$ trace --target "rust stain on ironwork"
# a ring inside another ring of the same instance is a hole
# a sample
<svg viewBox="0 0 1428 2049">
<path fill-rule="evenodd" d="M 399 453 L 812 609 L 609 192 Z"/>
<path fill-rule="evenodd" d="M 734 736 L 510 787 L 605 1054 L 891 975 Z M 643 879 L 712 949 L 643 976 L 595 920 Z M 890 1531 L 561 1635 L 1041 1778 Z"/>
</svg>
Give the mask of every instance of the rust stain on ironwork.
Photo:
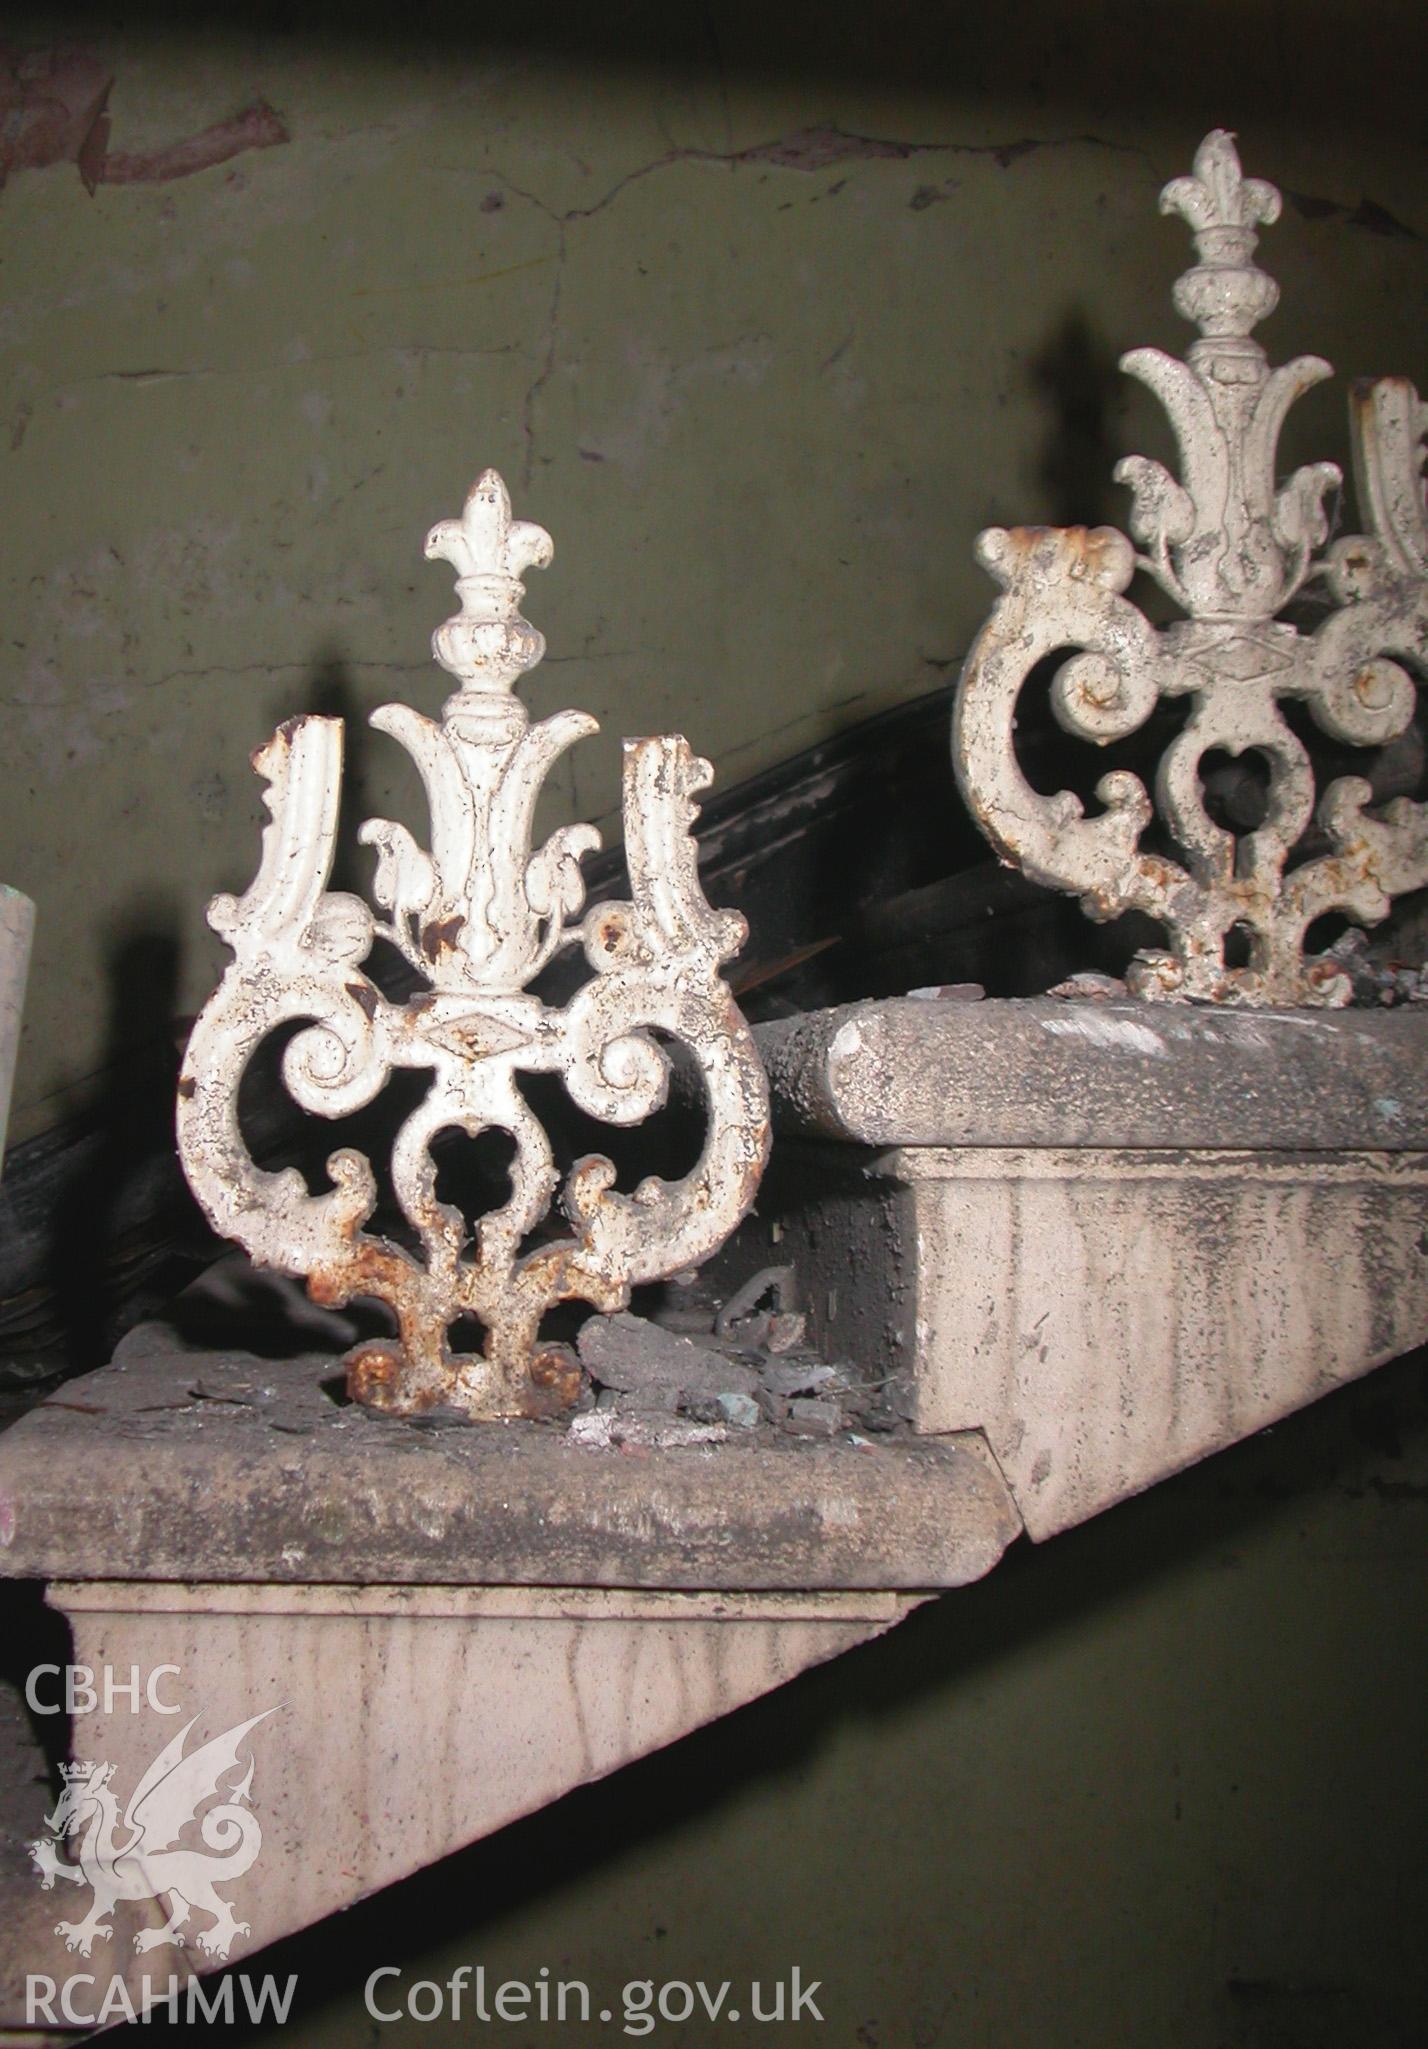
<svg viewBox="0 0 1428 2049">
<path fill-rule="evenodd" d="M 568 1409 L 577 1400 L 584 1384 L 584 1372 L 574 1354 L 564 1347 L 549 1347 L 536 1354 L 530 1368 L 531 1382 L 538 1395 L 545 1395 L 557 1409 Z"/>
<path fill-rule="evenodd" d="M 423 953 L 434 965 L 439 959 L 444 951 L 455 951 L 460 933 L 466 921 L 462 913 L 453 913 L 445 918 L 432 920 L 421 930 L 420 944 Z"/>
</svg>

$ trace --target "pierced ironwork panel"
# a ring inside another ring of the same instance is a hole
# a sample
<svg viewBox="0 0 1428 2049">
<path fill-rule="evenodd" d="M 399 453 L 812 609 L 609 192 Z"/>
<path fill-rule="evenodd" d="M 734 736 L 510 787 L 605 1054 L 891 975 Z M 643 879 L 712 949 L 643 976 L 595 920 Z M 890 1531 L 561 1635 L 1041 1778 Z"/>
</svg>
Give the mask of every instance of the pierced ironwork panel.
<svg viewBox="0 0 1428 2049">
<path fill-rule="evenodd" d="M 1271 184 L 1243 177 L 1231 135 L 1217 129 L 1201 143 L 1192 173 L 1165 186 L 1160 205 L 1192 228 L 1197 261 L 1174 286 L 1175 307 L 1201 330 L 1182 361 L 1149 347 L 1123 355 L 1120 366 L 1154 392 L 1170 417 L 1181 455 L 1179 478 L 1156 461 L 1130 456 L 1114 472 L 1132 491 L 1131 536 L 1107 527 L 989 529 L 978 538 L 977 557 L 1004 590 L 962 670 L 954 719 L 954 765 L 964 798 L 1003 859 L 1045 885 L 1076 893 L 1093 920 L 1139 909 L 1166 928 L 1168 947 L 1138 955 L 1127 977 L 1135 994 L 1247 1004 L 1342 1005 L 1352 993 L 1347 969 L 1331 955 L 1305 958 L 1305 932 L 1327 912 L 1367 925 L 1386 916 L 1393 896 L 1428 883 L 1428 806 L 1402 798 L 1375 812 L 1369 782 L 1355 775 L 1332 782 L 1318 803 L 1319 850 L 1299 846 L 1316 813 L 1311 760 L 1280 708 L 1296 699 L 1334 741 L 1379 746 L 1407 729 L 1428 651 L 1428 579 L 1423 470 L 1424 409 L 1407 381 L 1387 378 L 1355 389 L 1352 414 L 1362 511 L 1372 532 L 1329 545 L 1324 496 L 1341 481 L 1336 465 L 1318 462 L 1276 482 L 1276 443 L 1289 406 L 1332 369 L 1315 355 L 1272 369 L 1251 330 L 1276 307 L 1278 287 L 1253 261 L 1258 228 L 1278 218 L 1281 197 Z M 1043 796 L 1021 774 L 1013 743 L 1019 692 L 1042 660 L 1065 654 L 1051 684 L 1053 712 L 1067 733 L 1103 745 L 1136 732 L 1162 699 L 1188 700 L 1188 717 L 1159 762 L 1153 799 L 1138 776 L 1123 770 L 1102 777 L 1095 816 L 1069 791 Z M 1269 777 L 1263 820 L 1239 836 L 1215 821 L 1206 805 L 1200 765 L 1211 750 L 1258 755 Z M 1147 572 L 1186 616 L 1158 630 L 1125 594 L 1137 569 Z M 1322 580 L 1334 608 L 1309 632 L 1278 617 L 1313 578 Z M 1157 807 L 1178 859 L 1141 846 Z M 1230 965 L 1225 942 L 1238 930 L 1248 957 Z"/>
<path fill-rule="evenodd" d="M 525 571 L 551 561 L 551 538 L 537 525 L 513 520 L 505 484 L 490 470 L 474 485 L 461 518 L 434 527 L 425 549 L 455 566 L 462 609 L 433 635 L 435 659 L 460 680 L 438 723 L 399 703 L 376 710 L 370 723 L 399 742 L 417 763 L 430 807 L 430 847 L 390 820 L 367 820 L 358 837 L 377 851 L 374 903 L 330 888 L 342 770 L 342 721 L 311 715 L 284 724 L 254 757 L 270 812 L 258 875 L 243 898 L 215 897 L 208 917 L 235 957 L 195 1026 L 179 1087 L 178 1140 L 190 1183 L 212 1222 L 262 1264 L 306 1276 L 310 1295 L 330 1306 L 375 1296 L 395 1312 L 398 1335 L 359 1346 L 347 1360 L 352 1395 L 376 1409 L 413 1413 L 445 1405 L 475 1416 L 535 1415 L 569 1405 L 581 1383 L 574 1353 L 540 1339 L 545 1311 L 571 1298 L 610 1312 L 626 1305 L 633 1285 L 697 1266 L 716 1249 L 751 1204 L 768 1148 L 767 1088 L 751 1037 L 719 972 L 747 936 L 742 916 L 711 910 L 700 891 L 691 826 L 712 771 L 678 735 L 625 741 L 623 813 L 630 900 L 586 907 L 580 860 L 600 844 L 593 826 L 565 825 L 532 850 L 536 797 L 555 760 L 597 722 L 571 709 L 531 726 L 512 685 L 544 655 L 544 638 L 519 613 Z M 303 1111 L 333 1119 L 364 1108 L 400 1068 L 430 1071 L 430 1089 L 395 1137 L 390 1178 L 418 1251 L 364 1231 L 377 1201 L 370 1161 L 347 1147 L 329 1156 L 330 1191 L 312 1195 L 298 1171 L 263 1172 L 250 1157 L 238 1126 L 238 1083 L 261 1042 L 292 1021 L 303 1022 L 282 1053 L 283 1082 Z M 520 1074 L 558 1074 L 579 1110 L 615 1126 L 639 1124 L 665 1103 L 670 1061 L 655 1033 L 679 1042 L 695 1056 L 708 1096 L 703 1155 L 683 1180 L 647 1179 L 626 1196 L 604 1156 L 579 1160 L 558 1193 L 567 1228 L 533 1244 L 560 1183 L 549 1138 L 517 1085 Z M 471 1227 L 438 1193 L 431 1143 L 445 1129 L 475 1135 L 495 1127 L 514 1140 L 510 1198 Z M 527 987 L 559 949 L 582 947 L 590 977 L 564 1007 L 550 1008 Z M 395 945 L 422 982 L 408 1002 L 392 1002 L 363 968 L 375 939 Z M 449 1328 L 465 1315 L 485 1328 L 482 1354 L 452 1353 Z"/>
</svg>

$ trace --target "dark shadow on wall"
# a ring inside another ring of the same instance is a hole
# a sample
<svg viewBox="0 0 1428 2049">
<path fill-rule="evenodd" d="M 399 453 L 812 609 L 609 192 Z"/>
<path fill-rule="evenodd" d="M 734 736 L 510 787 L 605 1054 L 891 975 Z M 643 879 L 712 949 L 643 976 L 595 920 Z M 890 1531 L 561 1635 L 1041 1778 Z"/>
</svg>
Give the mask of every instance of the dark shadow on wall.
<svg viewBox="0 0 1428 2049">
<path fill-rule="evenodd" d="M 1290 26 L 1277 0 L 1185 0 L 1173 9 L 1148 10 L 1137 0 L 1103 0 L 1097 9 L 1073 9 L 1039 0 L 1012 10 L 985 0 L 888 0 L 876 10 L 852 0 L 811 0 L 772 9 L 753 0 L 719 0 L 699 8 L 673 9 L 659 0 L 611 0 L 597 9 L 569 0 L 540 9 L 485 9 L 468 19 L 453 44 L 450 9 L 433 0 L 412 0 L 398 9 L 381 0 L 257 0 L 238 19 L 269 50 L 284 43 L 361 43 L 382 51 L 432 46 L 446 62 L 518 58 L 588 76 L 593 69 L 648 68 L 659 72 L 901 88 L 982 112 L 990 98 L 1023 105 L 1025 125 L 985 143 L 986 148 L 1033 147 L 1024 132 L 1067 117 L 1085 128 L 1089 110 L 1148 105 L 1167 123 L 1192 129 L 1283 122 L 1289 108 L 1296 124 L 1420 134 L 1428 23 L 1424 10 L 1388 0 L 1300 0 Z M 125 29 L 194 33 L 194 10 L 182 0 L 136 0 L 123 14 Z M 53 17 L 53 35 L 67 43 L 112 32 L 114 12 L 94 0 L 77 0 Z M 838 130 L 781 141 L 830 161 Z M 881 137 L 845 137 L 843 155 L 856 155 Z M 1377 218 L 1370 207 L 1360 211 L 1366 228 Z M 225 39 L 241 33 L 224 22 Z"/>
<path fill-rule="evenodd" d="M 46 1277 L 62 1335 L 64 1362 L 70 1372 L 87 1371 L 104 1363 L 139 1302 L 163 1300 L 193 1272 L 193 1261 L 180 1247 L 195 1234 L 196 1213 L 174 1169 L 173 1119 L 179 1051 L 175 1036 L 180 942 L 178 913 L 168 901 L 156 896 L 135 906 L 123 919 L 106 952 L 109 999 L 104 1055 L 94 1096 L 75 1121 L 78 1139 L 51 1214 Z"/>
<path fill-rule="evenodd" d="M 105 955 L 107 1009 L 102 1058 L 85 1099 L 61 1127 L 11 1150 L 0 1200 L 0 1428 L 59 1380 L 104 1365 L 125 1330 L 162 1310 L 222 1249 L 190 1193 L 177 1158 L 174 1121 L 176 1083 L 190 1020 L 177 1015 L 186 919 L 171 896 L 156 891 L 134 901 L 117 920 Z M 365 893 L 371 857 L 356 842 L 356 824 L 367 812 L 366 769 L 370 737 L 341 654 L 329 651 L 316 658 L 306 692 L 296 691 L 277 716 L 308 710 L 345 720 L 348 775 L 332 887 Z M 324 1185 L 320 1163 L 342 1136 L 316 1119 L 310 1137 L 281 1084 L 276 1061 L 260 1059 L 240 1107 L 262 1165 L 315 1158 L 318 1185 Z M 257 868 L 260 850 L 256 836 L 240 891 Z"/>
<path fill-rule="evenodd" d="M 63 1680 L 50 1672 L 35 1683 L 34 1692 L 44 1711 L 37 1713 L 26 1702 L 27 1683 L 40 1664 L 65 1668 L 74 1662 L 70 1626 L 62 1615 L 44 1604 L 44 1586 L 37 1581 L 0 1581 L 0 1695 L 5 1697 L 0 1707 L 5 1733 L 0 1743 L 0 1827 L 16 1813 L 20 1786 L 43 1775 L 51 1791 L 59 1790 L 59 1765 L 72 1755 L 69 1716 L 47 1710 L 62 1703 Z M 16 1744 L 15 1733 L 23 1731 L 28 1740 Z"/>
<path fill-rule="evenodd" d="M 1112 430 L 1112 415 L 1123 385 L 1115 350 L 1098 334 L 1084 310 L 1074 305 L 1031 366 L 1033 381 L 1051 416 L 1038 474 L 1047 494 L 1036 515 L 1039 524 L 1092 527 L 1124 520 L 1126 494 L 1113 483 L 1114 467 L 1124 451 Z"/>
</svg>

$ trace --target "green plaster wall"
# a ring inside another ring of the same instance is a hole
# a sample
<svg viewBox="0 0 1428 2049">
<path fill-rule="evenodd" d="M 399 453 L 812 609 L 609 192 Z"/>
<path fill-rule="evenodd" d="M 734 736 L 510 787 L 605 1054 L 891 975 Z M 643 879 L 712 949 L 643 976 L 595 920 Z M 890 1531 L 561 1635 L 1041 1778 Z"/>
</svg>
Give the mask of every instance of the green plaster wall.
<svg viewBox="0 0 1428 2049">
<path fill-rule="evenodd" d="M 425 642 L 450 607 L 447 569 L 422 563 L 421 538 L 489 462 L 557 542 L 527 604 L 552 651 L 527 693 L 538 713 L 575 701 L 606 721 L 551 796 L 555 816 L 611 817 L 620 733 L 680 727 L 731 781 L 949 673 L 990 600 L 970 547 L 988 521 L 1118 517 L 1114 456 L 1166 452 L 1160 423 L 1113 378 L 1122 346 L 1184 343 L 1167 296 L 1188 244 L 1154 199 L 1211 124 L 1239 126 L 1248 167 L 1297 194 L 1262 248 L 1285 299 L 1263 334 L 1275 358 L 1314 349 L 1344 373 L 1291 423 L 1284 460 L 1347 456 L 1343 376 L 1402 371 L 1426 380 L 1423 21 L 1412 5 L 950 8 L 887 2 L 873 9 L 593 8 L 502 24 L 464 10 L 387 9 L 345 31 L 195 35 L 180 14 L 118 30 L 102 14 L 8 28 L 18 49 L 79 41 L 112 73 L 110 149 L 142 158 L 266 101 L 290 139 L 166 181 L 84 185 L 73 162 L 13 170 L 0 196 L 0 711 L 6 743 L 0 874 L 38 899 L 40 923 L 13 1135 L 44 1130 L 84 1097 L 107 1056 L 110 964 L 137 934 L 179 947 L 178 1009 L 196 1009 L 222 964 L 201 908 L 251 874 L 262 809 L 245 757 L 281 717 L 312 707 L 358 715 L 397 692 L 434 711 L 444 691 Z M 483 1960 L 495 1976 L 561 1971 L 616 1993 L 631 1978 L 820 1976 L 829 2024 L 795 2036 L 879 2049 L 1381 2049 L 1422 2039 L 1423 1406 L 1414 1368 L 1392 1368 L 1384 1395 L 1370 1386 L 929 1608 L 886 1639 L 287 1950 L 309 1989 L 285 2041 L 478 2040 L 493 2030 L 377 2029 L 359 2001 L 364 1965 L 390 1959 L 427 1978 Z M 361 809 L 416 813 L 416 789 L 378 739 L 361 748 Z M 777 2034 L 704 2025 L 656 2038 L 698 2044 Z"/>
<path fill-rule="evenodd" d="M 262 812 L 246 756 L 282 716 L 315 707 L 359 716 L 395 692 L 434 710 L 443 692 L 425 644 L 450 605 L 448 571 L 422 562 L 422 536 L 488 462 L 556 539 L 556 561 L 529 593 L 551 655 L 527 693 L 537 712 L 579 702 L 608 727 L 558 770 L 549 815 L 610 819 L 621 733 L 682 728 L 728 783 L 948 674 L 990 601 L 971 543 L 989 521 L 1116 517 L 1115 454 L 1164 451 L 1164 427 L 1113 373 L 1121 346 L 1186 341 L 1167 296 L 1189 243 L 1154 203 L 1210 124 L 1239 125 L 1248 164 L 1298 195 L 1264 246 L 1285 298 L 1264 336 L 1278 357 L 1312 347 L 1348 374 L 1421 370 L 1427 221 L 1410 7 L 1190 9 L 1143 41 L 1144 11 L 1121 6 L 1074 30 L 1058 11 L 890 6 L 871 11 L 566 9 L 554 27 L 391 7 L 338 29 L 197 36 L 182 16 L 116 30 L 101 13 L 10 29 L 17 50 L 79 44 L 106 74 L 114 175 L 174 166 L 161 153 L 263 102 L 289 139 L 165 181 L 84 184 L 73 161 L 13 170 L 0 198 L 0 706 L 7 745 L 0 874 L 38 899 L 40 920 L 12 1135 L 57 1122 L 118 1048 L 106 1036 L 113 960 L 135 935 L 161 933 L 179 947 L 178 1010 L 196 1010 L 221 966 L 203 903 L 251 874 Z M 377 737 L 361 747 L 361 805 L 420 816 L 404 757 Z M 1302 405 L 1285 457 L 1346 455 L 1342 381 Z"/>
</svg>

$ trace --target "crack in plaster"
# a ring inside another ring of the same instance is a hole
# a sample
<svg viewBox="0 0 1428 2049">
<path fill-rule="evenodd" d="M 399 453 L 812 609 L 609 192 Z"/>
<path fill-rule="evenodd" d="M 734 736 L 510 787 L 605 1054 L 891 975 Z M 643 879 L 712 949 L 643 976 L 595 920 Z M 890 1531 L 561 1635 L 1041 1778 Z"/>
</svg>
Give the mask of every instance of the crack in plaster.
<svg viewBox="0 0 1428 2049">
<path fill-rule="evenodd" d="M 209 664 L 176 668 L 146 679 L 131 670 L 124 680 L 152 692 L 180 680 L 202 680 L 214 677 L 275 676 L 311 670 L 315 665 L 310 658 L 285 661 L 257 661 L 241 664 Z M 52 712 L 83 708 L 95 710 L 93 686 L 89 684 L 81 694 L 40 698 L 0 695 L 0 708 Z M 406 675 L 426 675 L 428 662 L 369 658 L 353 654 L 343 660 L 357 676 L 367 670 Z M 127 701 L 102 709 L 125 711 Z"/>
<path fill-rule="evenodd" d="M 808 175 L 850 160 L 906 161 L 917 155 L 940 154 L 993 159 L 1004 170 L 1028 154 L 1084 146 L 1150 159 L 1144 150 L 1091 134 L 1040 138 L 1019 138 L 1008 142 L 979 144 L 951 140 L 903 141 L 866 135 L 827 122 L 739 150 L 723 150 L 677 145 L 621 176 L 600 198 L 588 205 L 556 208 L 534 191 L 517 183 L 500 166 L 492 166 L 488 174 L 546 216 L 556 230 L 555 273 L 545 328 L 545 345 L 539 367 L 522 401 L 523 482 L 530 484 L 535 460 L 536 408 L 555 371 L 569 226 L 598 216 L 636 182 L 683 163 L 706 163 L 734 170 L 760 164 Z"/>
<path fill-rule="evenodd" d="M 385 342 L 360 349 L 302 358 L 296 362 L 273 361 L 249 365 L 172 367 L 158 366 L 135 369 L 111 369 L 46 387 L 45 397 L 112 384 L 130 384 L 142 387 L 174 382 L 271 377 L 387 356 L 402 359 L 495 357 L 515 353 L 518 344 L 438 346 L 415 342 Z M 24 401 L 21 410 L 25 419 L 18 429 L 21 440 L 34 411 L 34 401 Z"/>
</svg>

